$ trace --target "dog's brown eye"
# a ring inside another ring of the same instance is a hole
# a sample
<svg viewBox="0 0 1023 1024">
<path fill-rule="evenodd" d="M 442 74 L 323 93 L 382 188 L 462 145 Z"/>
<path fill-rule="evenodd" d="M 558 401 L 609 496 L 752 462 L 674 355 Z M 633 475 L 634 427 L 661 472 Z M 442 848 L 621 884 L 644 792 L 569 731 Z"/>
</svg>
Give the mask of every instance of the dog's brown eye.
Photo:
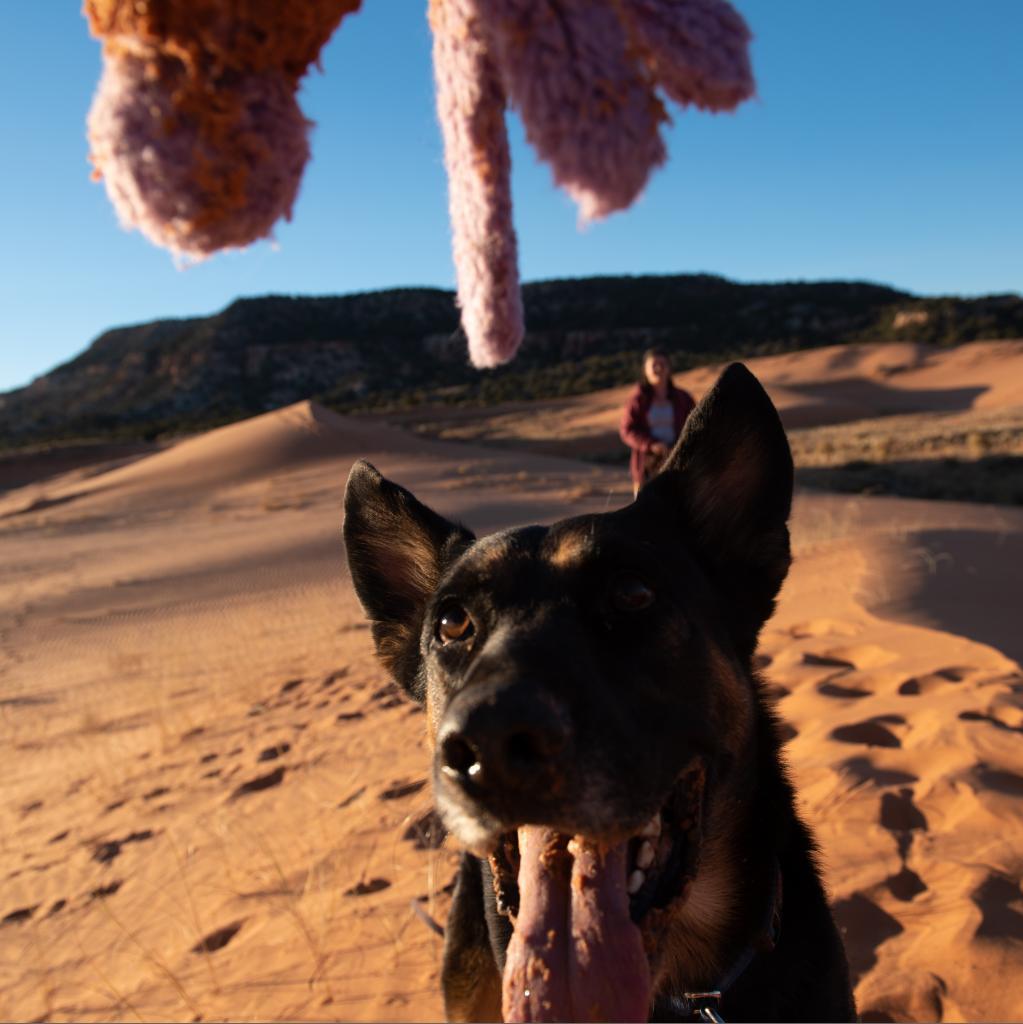
<svg viewBox="0 0 1023 1024">
<path fill-rule="evenodd" d="M 442 607 L 437 624 L 437 636 L 442 645 L 467 639 L 473 635 L 474 631 L 473 622 L 467 611 L 461 606 L 453 602 L 449 602 Z"/>
<path fill-rule="evenodd" d="M 614 580 L 611 590 L 611 598 L 614 605 L 619 611 L 630 612 L 641 611 L 651 606 L 656 598 L 654 592 L 640 577 L 630 574 L 623 574 Z"/>
</svg>

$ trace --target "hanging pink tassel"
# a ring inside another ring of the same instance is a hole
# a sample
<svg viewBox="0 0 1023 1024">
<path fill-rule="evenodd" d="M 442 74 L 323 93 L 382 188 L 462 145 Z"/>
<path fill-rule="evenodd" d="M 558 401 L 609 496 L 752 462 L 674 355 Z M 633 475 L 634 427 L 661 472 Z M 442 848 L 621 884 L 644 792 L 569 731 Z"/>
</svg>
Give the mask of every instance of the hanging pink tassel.
<svg viewBox="0 0 1023 1024">
<path fill-rule="evenodd" d="M 523 119 L 529 141 L 553 170 L 555 179 L 578 203 L 584 220 L 601 218 L 634 202 L 653 169 L 667 158 L 658 128 L 667 117 L 641 66 L 630 58 L 623 29 L 612 6 L 587 0 L 488 0 L 483 4 L 484 20 L 503 82 L 512 103 Z"/>
<path fill-rule="evenodd" d="M 620 9 L 634 46 L 639 50 L 652 75 L 668 97 L 681 105 L 691 104 L 708 111 L 730 111 L 754 93 L 754 83 L 748 53 L 751 35 L 744 21 L 731 5 L 720 0 L 632 0 Z"/>
<path fill-rule="evenodd" d="M 471 361 L 478 368 L 495 367 L 513 358 L 524 332 L 517 263 L 517 247 L 511 212 L 509 147 L 504 122 L 505 95 L 481 33 L 478 0 L 431 0 L 429 14 L 434 36 L 433 50 L 438 112 L 444 141 L 458 298 Z"/>
</svg>

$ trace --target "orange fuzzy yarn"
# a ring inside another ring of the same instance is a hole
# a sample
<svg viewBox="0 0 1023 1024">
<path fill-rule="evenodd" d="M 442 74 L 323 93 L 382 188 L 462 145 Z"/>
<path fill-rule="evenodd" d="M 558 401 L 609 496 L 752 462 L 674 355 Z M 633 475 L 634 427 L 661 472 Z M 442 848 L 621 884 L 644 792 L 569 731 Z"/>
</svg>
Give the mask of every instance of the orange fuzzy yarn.
<svg viewBox="0 0 1023 1024">
<path fill-rule="evenodd" d="M 362 0 L 303 0 L 299 3 L 283 3 L 278 0 L 158 0 L 85 0 L 84 10 L 94 35 L 103 40 L 106 53 L 126 52 L 140 56 L 140 49 L 182 60 L 194 73 L 215 74 L 232 70 L 248 74 L 274 70 L 283 72 L 295 86 L 345 15 L 359 10 Z"/>
<path fill-rule="evenodd" d="M 263 0 L 85 0 L 85 12 L 94 35 L 103 40 L 105 70 L 88 122 L 95 176 L 105 178 L 108 192 L 122 222 L 176 253 L 201 258 L 221 248 L 243 246 L 269 234 L 277 219 L 289 216 L 308 153 L 308 126 L 294 97 L 299 81 L 345 15 L 358 9 L 362 0 L 303 0 L 302 4 Z"/>
</svg>

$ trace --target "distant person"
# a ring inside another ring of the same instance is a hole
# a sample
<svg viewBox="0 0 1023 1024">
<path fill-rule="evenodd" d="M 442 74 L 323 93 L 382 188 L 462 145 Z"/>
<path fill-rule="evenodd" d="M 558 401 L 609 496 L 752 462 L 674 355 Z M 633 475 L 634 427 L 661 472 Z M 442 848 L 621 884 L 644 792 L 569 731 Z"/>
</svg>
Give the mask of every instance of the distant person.
<svg viewBox="0 0 1023 1024">
<path fill-rule="evenodd" d="M 670 364 L 667 354 L 659 349 L 649 349 L 643 356 L 643 376 L 632 393 L 623 414 L 619 432 L 623 442 L 631 448 L 630 468 L 634 496 L 655 475 L 676 441 L 688 416 L 695 406 L 694 400 L 688 392 L 675 386 L 672 380 Z"/>
</svg>

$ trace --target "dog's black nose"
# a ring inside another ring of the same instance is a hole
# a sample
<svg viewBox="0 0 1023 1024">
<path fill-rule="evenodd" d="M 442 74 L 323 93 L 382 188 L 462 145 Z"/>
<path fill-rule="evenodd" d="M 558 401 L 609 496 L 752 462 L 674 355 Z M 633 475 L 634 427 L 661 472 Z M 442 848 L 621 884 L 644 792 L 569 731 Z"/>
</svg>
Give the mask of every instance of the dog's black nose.
<svg viewBox="0 0 1023 1024">
<path fill-rule="evenodd" d="M 568 730 L 564 715 L 548 701 L 511 692 L 498 693 L 476 700 L 468 700 L 450 710 L 438 737 L 438 755 L 441 769 L 445 775 L 470 792 L 510 793 L 540 785 L 556 786 L 561 774 L 561 762 L 567 746 Z"/>
</svg>

